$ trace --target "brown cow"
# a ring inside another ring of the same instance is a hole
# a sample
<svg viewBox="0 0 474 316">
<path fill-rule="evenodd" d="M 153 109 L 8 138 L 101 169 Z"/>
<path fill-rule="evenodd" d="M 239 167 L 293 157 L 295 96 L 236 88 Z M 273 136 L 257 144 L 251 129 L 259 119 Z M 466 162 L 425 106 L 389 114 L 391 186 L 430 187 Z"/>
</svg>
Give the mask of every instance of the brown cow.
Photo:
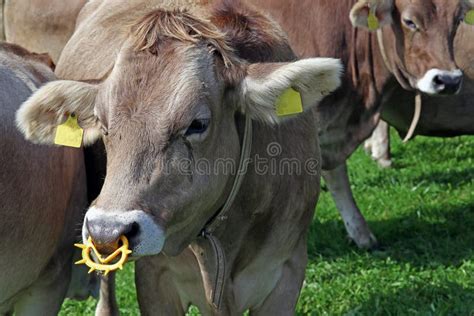
<svg viewBox="0 0 474 316">
<path fill-rule="evenodd" d="M 57 123 L 62 121 L 65 112 L 76 113 L 85 133 L 84 143 L 91 143 L 102 136 L 107 153 L 107 172 L 103 190 L 87 212 L 83 230 L 84 240 L 90 235 L 100 249 L 109 252 L 121 234 L 129 237 L 134 257 L 142 257 L 136 264 L 137 289 L 141 311 L 144 315 L 181 315 L 192 302 L 205 314 L 236 315 L 248 309 L 257 315 L 292 314 L 303 282 L 306 262 L 306 232 L 311 221 L 319 190 L 318 164 L 319 150 L 314 109 L 317 102 L 339 85 L 340 63 L 334 59 L 308 59 L 292 62 L 280 62 L 295 58 L 278 27 L 256 12 L 224 2 L 213 10 L 203 6 L 177 9 L 159 3 L 104 0 L 102 8 L 84 22 L 96 29 L 99 37 L 114 40 L 82 48 L 80 54 L 95 54 L 86 68 L 94 67 L 94 74 L 108 74 L 100 84 L 93 84 L 76 81 L 58 81 L 47 85 L 34 94 L 22 107 L 23 118 L 19 123 L 28 138 L 36 142 L 51 143 Z M 276 115 L 275 103 L 291 87 L 301 93 L 304 112 L 297 116 L 283 120 Z M 130 12 L 139 17 L 131 32 L 123 32 Z M 304 170 L 285 171 L 279 168 L 288 161 L 305 166 Z M 78 38 L 79 31 L 70 41 L 91 41 L 91 37 Z M 75 64 L 80 74 L 85 64 Z M 224 169 L 218 168 L 222 161 L 227 163 Z M 267 169 L 273 164 L 279 169 Z"/>
<path fill-rule="evenodd" d="M 77 237 L 77 225 L 81 222 L 86 204 L 86 193 L 83 157 L 80 151 L 64 148 L 38 146 L 25 141 L 15 126 L 15 113 L 23 102 L 45 82 L 56 79 L 48 65 L 50 61 L 48 56 L 31 53 L 16 45 L 0 43 L 0 125 L 2 131 L 0 141 L 0 316 L 14 312 L 18 315 L 56 315 L 67 292 L 71 273 L 73 250 L 72 246 Z"/>
<path fill-rule="evenodd" d="M 471 25 L 462 24 L 456 35 L 454 49 L 456 62 L 465 74 L 465 81 L 459 94 L 453 97 L 445 98 L 437 98 L 423 95 L 421 115 L 414 131 L 414 135 L 449 137 L 461 135 L 474 135 L 474 126 L 472 119 L 474 112 L 474 104 L 473 100 L 474 94 L 474 30 Z M 398 98 L 390 98 L 390 102 L 384 103 L 382 115 L 388 122 L 396 128 L 402 137 L 406 136 L 411 123 L 414 111 L 414 93 L 399 89 L 393 92 Z M 390 149 L 388 125 L 381 121 L 371 137 L 366 143 L 370 147 L 373 158 L 380 164 L 379 157 L 390 158 Z"/>
<path fill-rule="evenodd" d="M 72 34 L 75 28 L 76 19 L 81 9 L 88 0 L 0 0 L 0 31 L 3 38 L 9 42 L 20 45 L 31 51 L 41 53 L 49 53 L 55 63 L 58 60 L 62 50 Z"/>
<path fill-rule="evenodd" d="M 453 61 L 453 40 L 462 17 L 474 5 L 464 0 L 362 0 L 358 1 L 350 0 L 331 1 L 325 0 L 305 0 L 294 2 L 283 0 L 248 0 L 271 14 L 282 26 L 289 36 L 290 43 L 300 57 L 326 56 L 340 58 L 346 66 L 345 77 L 341 89 L 323 101 L 318 108 L 321 121 L 320 137 L 323 160 L 323 175 L 340 211 L 350 237 L 361 247 L 370 247 L 377 243 L 352 197 L 345 161 L 358 145 L 370 135 L 379 120 L 381 107 L 389 92 L 400 86 L 408 90 L 416 90 L 431 94 L 454 94 L 461 88 L 462 74 Z M 368 17 L 372 11 L 379 21 L 378 32 L 367 32 Z"/>
</svg>

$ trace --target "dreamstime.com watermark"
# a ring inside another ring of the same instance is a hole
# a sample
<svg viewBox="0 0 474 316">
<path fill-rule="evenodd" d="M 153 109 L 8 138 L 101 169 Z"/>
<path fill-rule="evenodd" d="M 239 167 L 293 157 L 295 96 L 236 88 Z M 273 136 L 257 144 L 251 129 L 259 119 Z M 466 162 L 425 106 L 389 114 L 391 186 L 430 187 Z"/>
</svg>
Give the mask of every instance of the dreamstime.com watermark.
<svg viewBox="0 0 474 316">
<path fill-rule="evenodd" d="M 300 175 L 304 174 L 313 175 L 318 175 L 319 169 L 319 161 L 315 158 L 311 158 L 304 160 L 294 157 L 282 157 L 282 146 L 276 142 L 272 142 L 267 145 L 266 150 L 267 155 L 263 156 L 256 154 L 245 159 L 241 168 L 238 167 L 241 163 L 240 159 L 226 158 L 221 158 L 211 159 L 207 158 L 191 159 L 186 158 L 172 159 L 166 162 L 163 171 L 170 173 L 177 173 L 188 176 L 197 175 L 232 175 L 238 173 L 236 172 L 245 174 L 249 171 L 261 176 L 270 175 L 274 176 L 281 175 Z"/>
</svg>

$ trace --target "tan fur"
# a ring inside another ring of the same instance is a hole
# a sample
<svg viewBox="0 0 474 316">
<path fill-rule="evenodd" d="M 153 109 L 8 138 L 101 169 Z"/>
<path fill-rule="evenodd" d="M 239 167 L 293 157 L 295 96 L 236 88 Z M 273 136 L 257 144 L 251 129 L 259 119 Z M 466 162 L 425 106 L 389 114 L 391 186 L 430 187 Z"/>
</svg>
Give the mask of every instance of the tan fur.
<svg viewBox="0 0 474 316">
<path fill-rule="evenodd" d="M 5 0 L 0 0 L 0 40 L 4 41 L 5 39 L 4 22 L 4 12 Z"/>
<path fill-rule="evenodd" d="M 111 71 L 115 59 L 120 48 L 128 37 L 130 33 L 130 27 L 147 14 L 156 9 L 172 9 L 185 8 L 192 12 L 203 11 L 200 2 L 205 2 L 207 1 L 181 0 L 128 1 L 104 0 L 92 0 L 87 3 L 84 8 L 79 17 L 80 21 L 73 36 L 64 49 L 64 60 L 61 56 L 56 71 L 57 77 L 78 80 L 83 80 L 104 78 Z M 101 54 L 99 54 L 89 48 L 96 45 L 100 43 Z M 78 61 L 72 60 L 70 55 L 81 56 Z M 88 25 L 96 25 L 93 31 L 89 29 Z M 87 29 L 88 35 L 83 37 L 82 33 Z M 75 67 L 79 64 L 83 65 L 80 70 Z"/>
<path fill-rule="evenodd" d="M 21 45 L 31 51 L 39 53 L 49 53 L 55 62 L 57 62 L 61 52 L 66 43 L 74 31 L 76 18 L 81 8 L 88 1 L 84 0 L 69 0 L 66 2 L 62 0 L 16 0 L 12 1 L 6 1 L 4 5 L 4 21 L 5 37 L 7 41 Z"/>
<path fill-rule="evenodd" d="M 138 50 L 149 50 L 152 52 L 156 52 L 155 46 L 161 45 L 161 42 L 167 39 L 174 39 L 183 42 L 188 42 L 196 44 L 203 40 L 209 43 L 222 57 L 226 66 L 236 62 L 235 58 L 232 54 L 233 51 L 226 41 L 225 35 L 218 30 L 215 26 L 208 21 L 197 17 L 183 10 L 169 11 L 158 10 L 150 13 L 132 27 L 132 36 L 133 46 Z"/>
</svg>

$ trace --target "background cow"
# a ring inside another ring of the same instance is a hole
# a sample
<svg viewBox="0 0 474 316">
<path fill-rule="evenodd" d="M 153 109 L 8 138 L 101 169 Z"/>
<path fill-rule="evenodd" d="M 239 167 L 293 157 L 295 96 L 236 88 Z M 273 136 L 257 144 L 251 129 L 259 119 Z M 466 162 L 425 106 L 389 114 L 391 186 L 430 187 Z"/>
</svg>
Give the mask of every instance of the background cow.
<svg viewBox="0 0 474 316">
<path fill-rule="evenodd" d="M 320 132 L 323 161 L 323 175 L 340 211 L 349 235 L 360 247 L 369 248 L 377 244 L 355 202 L 351 190 L 345 162 L 348 157 L 371 133 L 379 120 L 382 104 L 387 101 L 387 96 L 398 97 L 390 92 L 402 87 L 407 90 L 417 90 L 425 93 L 446 95 L 456 93 L 461 87 L 462 73 L 456 66 L 453 56 L 453 39 L 465 13 L 473 7 L 469 1 L 417 0 L 359 0 L 327 1 L 323 0 L 294 2 L 282 0 L 248 0 L 271 14 L 282 26 L 289 36 L 290 43 L 300 57 L 323 56 L 341 58 L 346 67 L 345 76 L 342 86 L 337 92 L 324 100 L 318 110 L 322 123 Z M 372 26 L 378 32 L 367 32 L 369 18 L 372 14 L 378 18 L 378 25 Z"/>
<path fill-rule="evenodd" d="M 46 82 L 56 78 L 49 67 L 50 61 L 49 56 L 33 54 L 16 45 L 1 43 L 0 48 L 0 124 L 1 128 L 0 149 L 0 300 L 0 316 L 14 311 L 17 315 L 54 315 L 58 312 L 69 285 L 72 265 L 73 243 L 78 235 L 77 226 L 81 221 L 86 202 L 85 174 L 81 152 L 73 149 L 33 145 L 25 140 L 15 126 L 15 113 L 21 104 L 40 86 Z"/>
<path fill-rule="evenodd" d="M 474 29 L 471 25 L 462 24 L 456 35 L 454 49 L 456 62 L 463 71 L 465 76 L 463 87 L 457 96 L 450 98 L 439 98 L 423 95 L 421 114 L 413 135 L 448 137 L 460 135 L 473 135 L 474 129 L 471 118 L 474 113 L 474 105 L 472 98 L 474 91 L 474 65 L 472 56 L 474 52 Z M 395 99 L 399 104 L 392 102 L 385 102 L 381 116 L 397 129 L 401 137 L 405 137 L 412 122 L 415 104 L 415 94 L 399 89 L 392 93 L 400 97 Z M 389 127 L 385 121 L 381 121 L 370 138 L 366 141 L 364 146 L 378 164 L 383 167 L 390 166 L 391 164 Z"/>
<path fill-rule="evenodd" d="M 465 74 L 465 78 L 462 89 L 459 94 L 453 97 L 445 98 L 432 97 L 425 95 L 422 99 L 422 107 L 420 119 L 415 130 L 414 135 L 449 137 L 460 135 L 474 135 L 474 124 L 472 124 L 472 117 L 474 113 L 474 104 L 473 100 L 474 88 L 474 65 L 473 61 L 474 47 L 474 31 L 471 25 L 462 24 L 456 34 L 454 50 L 456 62 Z M 382 117 L 398 130 L 401 137 L 405 137 L 412 121 L 414 110 L 415 94 L 399 89 L 393 92 L 400 97 L 395 100 L 399 103 L 387 102 L 383 107 Z M 366 141 L 365 146 L 370 152 L 373 159 L 383 166 L 391 165 L 390 156 L 390 146 L 389 127 L 386 122 L 381 121 L 371 137 Z"/>
<path fill-rule="evenodd" d="M 76 19 L 81 9 L 88 0 L 70 0 L 66 1 L 60 0 L 0 0 L 0 38 L 12 43 L 20 45 L 33 52 L 42 53 L 49 53 L 55 63 L 59 59 L 60 53 L 74 31 Z"/>
<path fill-rule="evenodd" d="M 95 42 L 96 46 L 84 47 L 76 58 L 94 51 L 95 57 L 87 68 L 95 66 L 95 74 L 108 73 L 103 82 L 96 84 L 64 80 L 45 85 L 21 107 L 25 118 L 19 123 L 28 138 L 36 142 L 50 143 L 56 126 L 66 112 L 76 114 L 85 132 L 85 143 L 92 143 L 102 136 L 107 153 L 107 171 L 104 186 L 85 216 L 83 231 L 84 239 L 90 236 L 101 249 L 109 249 L 122 234 L 128 236 L 135 257 L 142 257 L 136 264 L 136 279 L 141 312 L 146 315 L 154 314 L 171 315 L 184 313 L 190 303 L 194 303 L 205 313 L 228 315 L 239 314 L 249 309 L 257 315 L 292 314 L 303 282 L 306 263 L 306 233 L 312 218 L 319 190 L 317 125 L 313 110 L 317 102 L 339 85 L 340 64 L 335 59 L 310 59 L 293 62 L 263 63 L 258 61 L 281 61 L 295 58 L 282 33 L 274 23 L 255 12 L 226 2 L 209 13 L 209 8 L 163 9 L 158 1 L 154 4 L 112 0 L 116 7 L 103 6 L 83 26 L 96 28 L 103 37 L 115 37 L 113 42 Z M 278 162 L 293 158 L 302 163 L 313 162 L 316 169 L 293 173 L 282 171 L 260 174 L 255 161 L 249 163 L 241 186 L 225 218 L 218 214 L 234 188 L 235 171 L 200 173 L 194 162 L 184 167 L 179 163 L 185 159 L 208 162 L 212 170 L 223 159 L 237 163 L 245 151 L 245 138 L 250 125 L 253 129 L 253 143 L 249 153 L 252 159 L 274 159 Z M 297 117 L 283 121 L 276 115 L 275 105 L 279 96 L 291 87 L 301 93 L 305 111 Z M 129 32 L 121 32 L 128 25 L 121 19 L 129 19 L 129 11 L 140 17 Z M 210 295 L 219 295 L 217 284 L 224 280 L 222 303 L 208 300 Z M 92 40 L 88 35 L 81 37 L 78 31 L 69 42 L 75 45 Z M 81 64 L 68 64 L 82 73 Z M 115 17 L 106 24 L 103 14 Z M 216 221 L 220 224 L 208 230 L 208 224 Z M 277 154 L 267 147 L 277 144 Z M 108 51 L 111 45 L 118 49 L 115 59 L 115 50 Z M 67 59 L 62 54 L 59 66 Z"/>
</svg>

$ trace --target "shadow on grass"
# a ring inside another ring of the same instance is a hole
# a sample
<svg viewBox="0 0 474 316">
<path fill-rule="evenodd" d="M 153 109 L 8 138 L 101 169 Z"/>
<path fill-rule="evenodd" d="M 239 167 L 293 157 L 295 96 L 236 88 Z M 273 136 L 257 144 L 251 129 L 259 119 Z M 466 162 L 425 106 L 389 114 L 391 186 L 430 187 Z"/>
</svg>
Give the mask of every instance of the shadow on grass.
<svg viewBox="0 0 474 316">
<path fill-rule="evenodd" d="M 440 209 L 429 209 L 426 213 L 431 215 L 427 218 L 417 213 L 403 217 L 386 220 L 370 221 L 368 223 L 381 244 L 381 249 L 370 253 L 376 258 L 383 259 L 389 257 L 393 260 L 410 263 L 415 266 L 456 266 L 462 263 L 464 259 L 472 259 L 474 255 L 474 203 L 463 205 L 458 205 L 450 210 Z M 320 223 L 316 219 L 311 226 L 308 241 L 308 252 L 311 259 L 322 256 L 324 261 L 352 255 L 353 253 L 363 254 L 363 251 L 356 249 L 355 245 L 349 243 L 341 220 L 336 220 Z"/>
<path fill-rule="evenodd" d="M 406 168 L 404 167 L 395 166 L 390 170 L 380 170 L 380 172 L 374 174 L 369 178 L 363 180 L 363 185 L 369 187 L 379 187 L 384 184 L 390 183 L 390 179 L 394 178 L 398 182 L 404 181 L 408 183 L 424 183 L 429 186 L 438 185 L 449 185 L 455 187 L 464 185 L 470 183 L 474 178 L 474 167 L 464 168 L 461 170 L 438 171 L 428 170 L 424 172 L 416 171 L 417 175 L 410 175 L 403 178 L 397 175 L 397 171 Z M 357 183 L 358 179 L 353 176 L 353 183 Z"/>
<path fill-rule="evenodd" d="M 456 283 L 448 282 L 440 286 L 418 283 L 408 287 L 404 287 L 385 293 L 380 293 L 374 294 L 365 302 L 353 309 L 347 312 L 346 315 L 446 315 L 474 315 L 474 293 L 467 291 Z"/>
</svg>

